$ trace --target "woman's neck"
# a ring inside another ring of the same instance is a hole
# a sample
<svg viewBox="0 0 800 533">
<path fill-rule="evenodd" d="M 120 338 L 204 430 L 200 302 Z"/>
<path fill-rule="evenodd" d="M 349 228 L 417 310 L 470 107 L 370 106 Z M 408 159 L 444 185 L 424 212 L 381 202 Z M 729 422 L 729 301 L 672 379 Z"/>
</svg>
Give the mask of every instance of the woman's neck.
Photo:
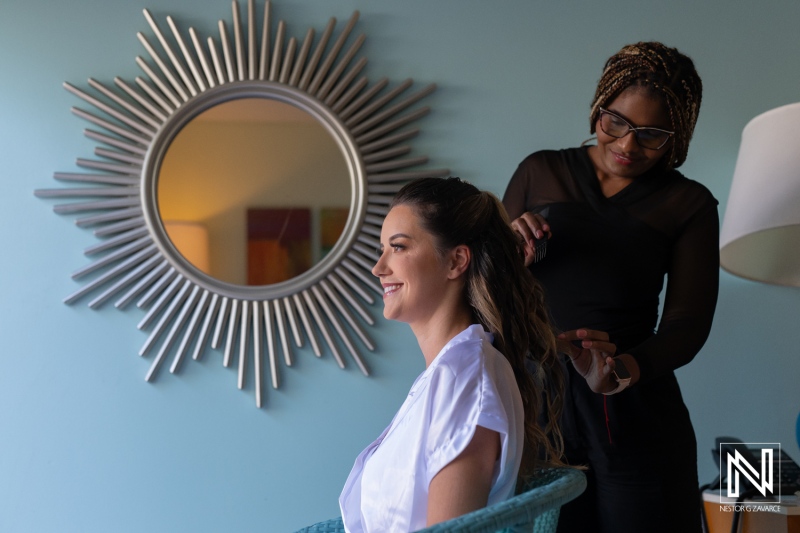
<svg viewBox="0 0 800 533">
<path fill-rule="evenodd" d="M 473 322 L 471 312 L 466 308 L 460 308 L 447 312 L 441 313 L 422 324 L 412 324 L 411 327 L 425 359 L 427 368 L 450 340 L 470 326 Z"/>
</svg>

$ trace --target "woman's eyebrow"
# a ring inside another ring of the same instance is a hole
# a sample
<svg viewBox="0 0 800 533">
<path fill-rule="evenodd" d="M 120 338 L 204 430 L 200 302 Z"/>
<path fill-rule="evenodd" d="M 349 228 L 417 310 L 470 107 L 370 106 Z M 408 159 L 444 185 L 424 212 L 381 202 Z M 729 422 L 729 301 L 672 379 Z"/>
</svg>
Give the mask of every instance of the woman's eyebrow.
<svg viewBox="0 0 800 533">
<path fill-rule="evenodd" d="M 398 233 L 394 235 L 393 235 L 388 239 L 391 240 L 399 238 L 403 238 L 412 239 L 412 237 L 406 234 L 402 233 Z"/>
</svg>

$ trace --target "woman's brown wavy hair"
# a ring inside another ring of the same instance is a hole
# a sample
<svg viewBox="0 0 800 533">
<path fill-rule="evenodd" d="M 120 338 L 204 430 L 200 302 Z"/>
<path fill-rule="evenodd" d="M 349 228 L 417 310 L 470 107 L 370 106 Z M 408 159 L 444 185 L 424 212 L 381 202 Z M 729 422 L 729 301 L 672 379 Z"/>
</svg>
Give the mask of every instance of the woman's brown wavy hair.
<svg viewBox="0 0 800 533">
<path fill-rule="evenodd" d="M 502 203 L 492 193 L 484 192 L 458 178 L 422 178 L 405 185 L 394 198 L 391 206 L 408 205 L 420 217 L 423 227 L 432 234 L 440 255 L 459 245 L 468 245 L 472 258 L 466 273 L 465 296 L 476 321 L 494 336 L 494 345 L 508 360 L 513 370 L 523 400 L 525 417 L 525 450 L 519 477 L 526 480 L 539 465 L 562 465 L 563 440 L 558 423 L 563 403 L 564 383 L 563 370 L 556 351 L 556 340 L 545 303 L 543 289 L 525 266 L 519 240 L 510 223 Z M 548 421 L 540 425 L 539 420 Z"/>
</svg>

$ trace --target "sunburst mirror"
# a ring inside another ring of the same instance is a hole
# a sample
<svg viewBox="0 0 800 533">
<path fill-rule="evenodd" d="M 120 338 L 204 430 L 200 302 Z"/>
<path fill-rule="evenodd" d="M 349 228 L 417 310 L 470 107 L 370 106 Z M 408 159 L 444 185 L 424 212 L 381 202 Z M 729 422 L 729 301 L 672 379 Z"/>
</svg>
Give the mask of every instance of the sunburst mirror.
<svg viewBox="0 0 800 533">
<path fill-rule="evenodd" d="M 150 333 L 138 354 L 153 358 L 145 380 L 152 381 L 167 360 L 173 374 L 188 360 L 199 360 L 208 348 L 222 350 L 222 366 L 238 366 L 238 388 L 253 380 L 256 406 L 264 405 L 264 376 L 268 373 L 272 387 L 279 388 L 282 368 L 309 348 L 319 358 L 326 347 L 342 369 L 351 360 L 366 376 L 370 373 L 361 351 L 376 349 L 365 328 L 375 323 L 368 308 L 383 291 L 370 272 L 375 260 L 380 228 L 394 193 L 411 178 L 448 175 L 448 169 L 426 170 L 427 157 L 411 157 L 408 142 L 420 132 L 411 125 L 430 111 L 415 105 L 436 88 L 433 84 L 411 93 L 412 79 L 392 85 L 386 77 L 371 84 L 362 74 L 367 58 L 356 59 L 365 37 L 350 38 L 359 16 L 357 11 L 338 32 L 332 17 L 317 40 L 314 29 L 308 29 L 302 41 L 288 36 L 285 22 L 271 23 L 269 0 L 258 18 L 254 1 L 249 0 L 244 23 L 236 0 L 232 1 L 232 29 L 220 19 L 218 35 L 202 40 L 193 27 L 184 33 L 170 16 L 166 20 L 170 32 L 163 32 L 148 9 L 143 13 L 153 35 L 137 34 L 147 54 L 135 59 L 143 74 L 130 83 L 115 77 L 113 87 L 90 78 L 85 90 L 65 82 L 65 88 L 91 107 L 72 111 L 95 126 L 84 134 L 97 143 L 94 159 L 78 158 L 79 173 L 56 172 L 54 178 L 72 186 L 34 191 L 38 197 L 72 200 L 53 207 L 58 214 L 77 214 L 77 226 L 91 229 L 101 242 L 84 250 L 93 260 L 71 276 L 85 284 L 64 299 L 68 305 L 86 298 L 93 309 L 112 301 L 120 310 L 134 303 L 146 311 L 137 327 Z"/>
</svg>

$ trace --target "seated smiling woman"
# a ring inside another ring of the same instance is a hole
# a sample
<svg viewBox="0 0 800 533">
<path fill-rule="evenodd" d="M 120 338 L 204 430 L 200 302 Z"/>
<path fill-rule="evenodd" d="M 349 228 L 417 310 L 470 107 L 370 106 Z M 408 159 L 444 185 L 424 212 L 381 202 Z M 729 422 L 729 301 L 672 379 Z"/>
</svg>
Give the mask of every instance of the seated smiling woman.
<svg viewBox="0 0 800 533">
<path fill-rule="evenodd" d="M 525 267 L 517 239 L 498 199 L 459 179 L 426 178 L 409 183 L 396 196 L 382 227 L 380 257 L 373 270 L 384 288 L 384 317 L 410 324 L 427 366 L 416 380 L 403 404 L 385 431 L 358 456 L 339 499 L 345 529 L 350 532 L 411 532 L 503 500 L 513 495 L 519 476 L 528 476 L 543 462 L 559 464 L 561 438 L 557 426 L 542 428 L 536 422 L 540 414 L 557 421 L 564 383 L 556 353 L 556 340 L 550 326 L 540 287 Z"/>
</svg>

